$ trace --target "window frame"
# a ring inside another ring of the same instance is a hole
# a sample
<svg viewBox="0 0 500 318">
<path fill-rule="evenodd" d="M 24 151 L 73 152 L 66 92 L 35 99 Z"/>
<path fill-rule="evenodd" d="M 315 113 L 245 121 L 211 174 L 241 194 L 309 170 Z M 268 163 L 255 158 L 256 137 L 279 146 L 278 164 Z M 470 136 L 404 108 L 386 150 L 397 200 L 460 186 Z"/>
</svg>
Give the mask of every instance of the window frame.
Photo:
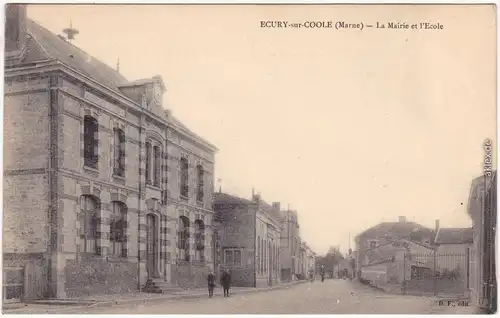
<svg viewBox="0 0 500 318">
<path fill-rule="evenodd" d="M 98 169 L 99 163 L 99 125 L 98 120 L 94 117 L 89 115 L 85 115 L 83 121 L 83 131 L 84 155 L 84 166 L 93 169 Z"/>
<path fill-rule="evenodd" d="M 125 132 L 121 129 L 115 127 L 113 131 L 114 151 L 113 175 L 121 177 L 125 177 L 125 169 L 126 141 Z"/>
<path fill-rule="evenodd" d="M 127 221 L 126 223 L 128 209 L 126 204 L 120 201 L 112 201 L 111 204 L 112 208 L 110 222 L 110 246 L 109 251 L 111 256 L 116 257 L 125 257 L 126 241 L 126 237 Z M 115 211 L 115 207 L 119 207 L 119 212 Z M 119 214 L 117 222 L 115 218 L 117 214 Z M 116 246 L 119 246 L 119 251 L 116 250 Z M 117 239 L 114 234 L 119 234 Z"/>
<path fill-rule="evenodd" d="M 98 198 L 94 196 L 85 194 L 80 197 L 80 249 L 84 248 L 78 252 L 87 255 L 98 255 L 99 253 L 98 235 L 99 229 L 99 224 L 98 220 L 101 208 L 101 206 Z M 93 202 L 94 205 L 92 210 L 88 208 L 88 202 Z M 93 248 L 89 248 L 90 245 Z"/>
<path fill-rule="evenodd" d="M 161 174 L 161 147 L 158 145 L 154 145 L 152 148 L 152 155 L 153 163 L 152 170 L 153 176 L 152 185 L 158 187 L 160 187 Z"/>
<path fill-rule="evenodd" d="M 181 197 L 189 198 L 189 163 L 187 158 L 183 157 L 180 160 L 180 193 Z"/>
<path fill-rule="evenodd" d="M 152 182 L 151 177 L 151 154 L 152 146 L 151 142 L 147 141 L 145 144 L 146 160 L 145 165 L 146 183 L 147 185 L 151 185 Z"/>
<path fill-rule="evenodd" d="M 243 253 L 242 248 L 224 248 L 223 258 L 223 262 L 224 266 L 232 268 L 242 268 L 243 266 Z M 236 252 L 240 253 L 239 254 L 239 265 L 235 264 L 235 258 Z M 227 257 L 228 251 L 232 258 L 232 261 L 233 262 L 229 263 Z"/>
<path fill-rule="evenodd" d="M 197 189 L 196 198 L 197 202 L 203 202 L 204 198 L 204 170 L 202 165 L 197 165 L 197 181 L 198 181 L 197 185 Z"/>
</svg>

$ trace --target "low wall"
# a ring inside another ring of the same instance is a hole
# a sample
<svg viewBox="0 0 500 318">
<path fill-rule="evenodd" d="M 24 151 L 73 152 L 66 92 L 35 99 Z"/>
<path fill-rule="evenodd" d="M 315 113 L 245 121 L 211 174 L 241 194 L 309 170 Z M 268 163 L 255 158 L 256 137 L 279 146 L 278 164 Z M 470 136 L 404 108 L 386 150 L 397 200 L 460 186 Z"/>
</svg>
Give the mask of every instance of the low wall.
<svg viewBox="0 0 500 318">
<path fill-rule="evenodd" d="M 181 261 L 173 265 L 172 274 L 172 282 L 177 285 L 184 288 L 188 288 L 207 287 L 207 277 L 209 273 L 211 268 L 209 264 L 194 262 L 183 262 Z"/>
<path fill-rule="evenodd" d="M 70 298 L 100 294 L 113 294 L 133 292 L 138 290 L 137 279 L 137 268 L 138 264 L 125 259 L 110 260 L 104 258 L 91 257 L 72 260 L 67 260 L 65 268 L 66 284 L 65 283 L 66 296 Z"/>
</svg>

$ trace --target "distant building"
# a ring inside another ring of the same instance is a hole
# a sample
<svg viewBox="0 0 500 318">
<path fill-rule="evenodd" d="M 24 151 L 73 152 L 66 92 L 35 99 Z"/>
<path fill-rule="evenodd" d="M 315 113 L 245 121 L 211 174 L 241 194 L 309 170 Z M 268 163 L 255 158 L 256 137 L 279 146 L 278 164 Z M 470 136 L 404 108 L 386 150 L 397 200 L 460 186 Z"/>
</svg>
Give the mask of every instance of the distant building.
<svg viewBox="0 0 500 318">
<path fill-rule="evenodd" d="M 300 230 L 297 212 L 292 210 L 281 211 L 281 218 L 283 226 L 282 225 L 283 230 L 281 234 L 281 251 L 280 255 L 281 269 L 281 281 L 290 281 L 298 279 L 297 275 L 301 275 L 301 269 L 299 264 L 301 240 L 300 237 Z"/>
<path fill-rule="evenodd" d="M 360 266 L 365 258 L 365 250 L 373 249 L 381 245 L 398 240 L 407 240 L 421 243 L 425 245 L 431 245 L 434 240 L 435 231 L 414 222 L 408 222 L 405 217 L 401 216 L 397 222 L 384 222 L 370 228 L 357 235 L 355 238 L 356 248 L 355 252 L 356 256 L 356 267 L 359 272 Z"/>
<path fill-rule="evenodd" d="M 259 195 L 254 195 L 251 200 L 246 199 L 224 193 L 215 193 L 214 208 L 221 223 L 220 234 L 221 263 L 219 269 L 229 269 L 232 273 L 232 281 L 234 286 L 241 286 L 254 287 L 265 286 L 279 283 L 279 241 L 281 229 L 281 224 L 279 220 L 279 204 L 269 205 L 262 200 Z"/>
<path fill-rule="evenodd" d="M 3 238 L 3 265 L 5 298 L 63 298 L 99 294 L 138 291 L 157 283 L 187 286 L 206 286 L 205 275 L 213 267 L 211 241 L 213 174 L 215 147 L 188 129 L 161 104 L 166 88 L 160 76 L 130 82 L 117 71 L 26 17 L 26 5 L 7 5 L 4 102 L 5 128 Z M 24 281 L 34 284 L 24 288 Z"/>
<path fill-rule="evenodd" d="M 315 254 L 312 250 L 307 244 L 307 243 L 303 241 L 301 242 L 300 253 L 299 262 L 301 270 L 300 269 L 300 274 L 302 278 L 307 278 L 310 269 L 315 270 Z"/>
<path fill-rule="evenodd" d="M 497 202 L 497 171 L 491 173 L 491 176 L 481 176 L 472 180 L 467 209 L 468 214 L 473 222 L 473 242 L 471 252 L 471 271 L 472 271 L 470 288 L 472 304 L 479 306 L 491 313 L 496 312 L 497 300 L 496 265 L 496 238 Z"/>
</svg>

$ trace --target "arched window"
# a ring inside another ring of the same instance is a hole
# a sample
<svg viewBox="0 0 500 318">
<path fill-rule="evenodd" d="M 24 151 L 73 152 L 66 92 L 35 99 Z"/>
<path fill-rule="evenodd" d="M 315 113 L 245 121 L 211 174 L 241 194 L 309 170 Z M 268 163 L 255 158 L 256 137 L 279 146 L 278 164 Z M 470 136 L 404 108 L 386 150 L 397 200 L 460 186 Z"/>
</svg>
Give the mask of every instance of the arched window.
<svg viewBox="0 0 500 318">
<path fill-rule="evenodd" d="M 100 209 L 100 205 L 98 200 L 94 197 L 89 195 L 83 195 L 81 198 L 80 225 L 80 248 L 83 253 L 89 253 L 93 254 L 97 252 L 97 243 L 98 221 L 98 217 Z"/>
<path fill-rule="evenodd" d="M 199 202 L 203 202 L 204 198 L 204 171 L 202 166 L 198 164 L 197 169 L 197 178 L 198 182 L 197 189 L 197 201 Z"/>
<path fill-rule="evenodd" d="M 97 169 L 98 167 L 98 122 L 94 117 L 90 116 L 85 116 L 84 119 L 84 165 L 92 168 Z"/>
<path fill-rule="evenodd" d="M 195 226 L 195 239 L 196 253 L 195 251 L 196 260 L 199 261 L 204 262 L 205 241 L 204 236 L 205 238 L 205 228 L 204 224 L 202 220 L 196 220 L 194 224 Z"/>
<path fill-rule="evenodd" d="M 190 226 L 188 217 L 182 216 L 179 219 L 178 245 L 179 253 L 179 259 L 182 260 L 189 261 L 189 226 Z"/>
<path fill-rule="evenodd" d="M 153 185 L 158 187 L 160 186 L 161 160 L 160 151 L 160 147 L 158 146 L 154 146 L 153 148 L 154 168 L 153 181 Z"/>
<path fill-rule="evenodd" d="M 188 197 L 189 189 L 188 183 L 189 181 L 189 176 L 188 171 L 189 167 L 187 158 L 182 157 L 180 161 L 181 168 L 180 171 L 181 172 L 180 179 L 180 192 L 181 196 L 186 197 Z"/>
<path fill-rule="evenodd" d="M 122 130 L 118 129 L 114 129 L 114 162 L 113 173 L 118 176 L 124 177 L 125 167 L 125 134 Z"/>
<path fill-rule="evenodd" d="M 112 209 L 110 219 L 110 254 L 119 257 L 124 256 L 125 244 L 126 217 L 127 207 L 123 202 L 113 201 L 112 204 Z"/>
</svg>

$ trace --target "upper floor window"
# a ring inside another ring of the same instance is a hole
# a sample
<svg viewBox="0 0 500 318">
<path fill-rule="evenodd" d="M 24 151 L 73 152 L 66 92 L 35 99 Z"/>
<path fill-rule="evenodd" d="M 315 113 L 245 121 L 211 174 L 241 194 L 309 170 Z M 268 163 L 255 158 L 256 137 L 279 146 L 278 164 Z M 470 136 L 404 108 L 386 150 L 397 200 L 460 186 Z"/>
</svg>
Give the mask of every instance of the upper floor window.
<svg viewBox="0 0 500 318">
<path fill-rule="evenodd" d="M 377 245 L 377 241 L 373 240 L 368 242 L 370 243 L 369 244 L 370 248 L 375 248 Z"/>
<path fill-rule="evenodd" d="M 146 164 L 145 170 L 146 176 L 146 182 L 147 184 L 151 184 L 151 143 L 147 142 L 146 141 L 145 147 L 146 145 L 146 160 L 145 164 Z"/>
<path fill-rule="evenodd" d="M 153 185 L 160 187 L 160 174 L 161 164 L 160 147 L 156 146 L 154 146 L 153 149 L 154 168 L 153 181 Z"/>
<path fill-rule="evenodd" d="M 197 169 L 197 177 L 198 181 L 197 194 L 197 201 L 202 202 L 204 198 L 204 171 L 202 166 L 198 164 Z"/>
<path fill-rule="evenodd" d="M 80 247 L 83 253 L 97 253 L 97 243 L 98 221 L 98 216 L 100 208 L 99 201 L 95 197 L 88 195 L 82 195 L 81 198 L 80 225 Z"/>
<path fill-rule="evenodd" d="M 115 201 L 116 202 L 112 202 L 112 208 L 110 220 L 110 254 L 114 256 L 124 256 L 125 242 L 126 218 L 126 214 L 127 208 L 124 203 Z"/>
<path fill-rule="evenodd" d="M 180 163 L 181 167 L 180 172 L 181 172 L 180 181 L 180 192 L 181 196 L 186 197 L 188 197 L 189 189 L 188 183 L 189 181 L 189 173 L 188 168 L 189 170 L 188 160 L 185 158 L 181 158 Z"/>
<path fill-rule="evenodd" d="M 85 116 L 84 119 L 84 165 L 92 168 L 97 169 L 98 167 L 98 123 L 96 119 L 91 116 Z"/>
<path fill-rule="evenodd" d="M 122 130 L 118 129 L 114 129 L 114 167 L 113 171 L 115 175 L 122 176 L 123 178 L 125 171 L 125 134 Z"/>
</svg>

